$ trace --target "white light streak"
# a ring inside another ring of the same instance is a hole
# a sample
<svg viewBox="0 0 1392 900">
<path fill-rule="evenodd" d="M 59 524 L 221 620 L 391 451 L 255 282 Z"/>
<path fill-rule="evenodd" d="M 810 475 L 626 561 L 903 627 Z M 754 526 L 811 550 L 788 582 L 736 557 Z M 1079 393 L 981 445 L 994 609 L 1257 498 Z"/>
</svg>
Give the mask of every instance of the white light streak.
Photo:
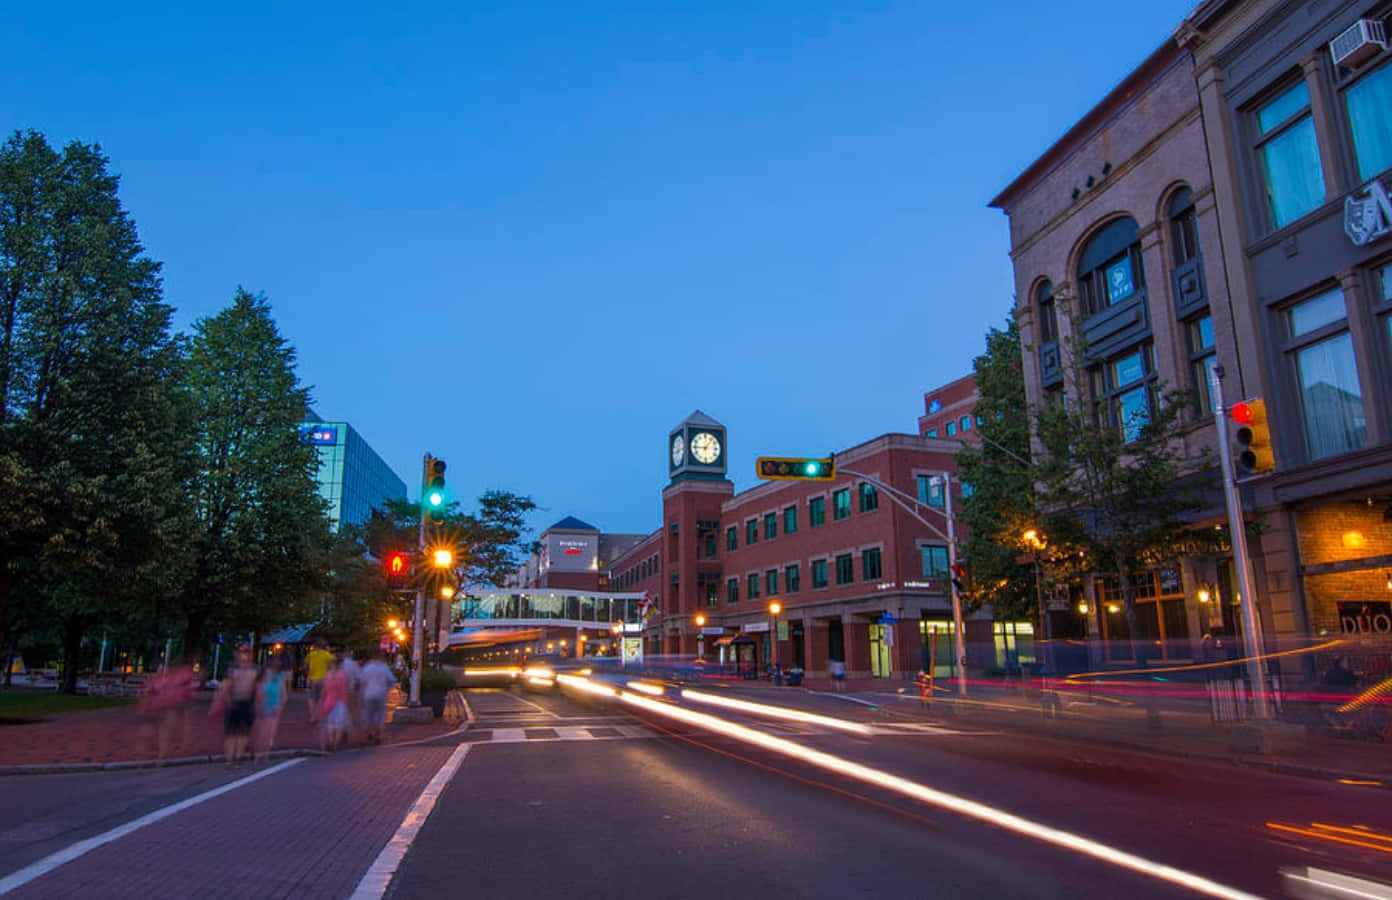
<svg viewBox="0 0 1392 900">
<path fill-rule="evenodd" d="M 769 717 L 825 726 L 863 735 L 868 735 L 874 733 L 871 728 L 863 724 L 833 717 L 820 715 L 789 708 L 734 699 L 693 690 L 682 690 L 681 698 Z"/>
</svg>

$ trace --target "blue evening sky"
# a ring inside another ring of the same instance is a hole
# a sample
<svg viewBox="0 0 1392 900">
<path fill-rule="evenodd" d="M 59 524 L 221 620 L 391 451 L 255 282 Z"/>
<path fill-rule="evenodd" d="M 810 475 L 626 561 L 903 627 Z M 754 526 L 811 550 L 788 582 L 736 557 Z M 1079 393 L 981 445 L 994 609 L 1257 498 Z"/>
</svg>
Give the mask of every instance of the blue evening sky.
<svg viewBox="0 0 1392 900">
<path fill-rule="evenodd" d="M 0 111 L 7 126 L 103 144 L 149 254 L 161 261 L 180 330 L 227 305 L 237 284 L 266 294 L 322 415 L 351 422 L 417 493 L 422 452 L 447 459 L 450 487 L 466 501 L 493 487 L 529 494 L 545 509 L 533 519 L 539 529 L 570 513 L 614 533 L 659 528 L 668 430 L 697 407 L 728 425 L 731 476 L 740 491 L 753 485 L 755 456 L 827 453 L 891 432 L 915 432 L 924 392 L 967 373 L 989 327 L 1003 323 L 1013 298 L 1006 219 L 985 204 L 1175 29 L 1194 0 L 972 4 L 772 2 L 484 4 L 463 2 L 229 4 L 10 4 L 0 19 L 8 40 L 0 65 Z"/>
</svg>

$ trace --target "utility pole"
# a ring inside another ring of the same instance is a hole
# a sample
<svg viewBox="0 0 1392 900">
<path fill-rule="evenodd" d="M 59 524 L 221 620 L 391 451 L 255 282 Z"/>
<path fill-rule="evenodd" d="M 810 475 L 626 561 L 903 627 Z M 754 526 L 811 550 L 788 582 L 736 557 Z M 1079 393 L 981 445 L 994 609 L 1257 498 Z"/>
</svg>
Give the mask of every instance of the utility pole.
<svg viewBox="0 0 1392 900">
<path fill-rule="evenodd" d="M 424 629 L 423 624 L 423 586 L 418 578 L 414 601 L 412 648 L 412 669 L 410 681 L 409 706 L 417 708 L 420 704 L 420 679 L 423 662 L 422 650 Z M 425 497 L 429 475 L 428 469 L 431 458 L 430 454 L 425 454 L 422 465 L 421 496 L 421 507 L 418 538 L 417 559 L 423 559 L 426 548 L 427 524 L 427 505 Z"/>
<path fill-rule="evenodd" d="M 964 627 L 960 597 L 957 588 L 957 561 L 952 500 L 951 477 L 949 472 L 945 471 L 941 474 L 944 494 L 949 563 L 949 584 L 951 592 L 958 679 L 958 692 L 961 697 L 967 697 L 966 655 L 963 631 Z"/>
<path fill-rule="evenodd" d="M 1234 476 L 1232 458 L 1226 424 L 1221 382 L 1223 370 L 1215 357 L 1208 361 L 1208 379 L 1214 412 L 1221 468 L 1235 564 L 1238 577 L 1245 653 L 1254 699 L 1255 718 L 1266 720 L 1272 716 L 1266 688 L 1263 638 L 1253 587 L 1254 579 L 1247 545 L 1241 498 Z"/>
</svg>

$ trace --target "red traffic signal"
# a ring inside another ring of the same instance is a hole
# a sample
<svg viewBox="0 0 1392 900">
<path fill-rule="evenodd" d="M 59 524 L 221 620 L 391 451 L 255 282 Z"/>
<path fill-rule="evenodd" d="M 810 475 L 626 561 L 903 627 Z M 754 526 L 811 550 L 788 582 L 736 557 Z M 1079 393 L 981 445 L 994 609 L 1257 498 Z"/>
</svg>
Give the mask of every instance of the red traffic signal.
<svg viewBox="0 0 1392 900">
<path fill-rule="evenodd" d="M 399 587 L 403 585 L 410 571 L 411 563 L 409 555 L 400 551 L 389 553 L 385 561 L 385 567 L 389 585 L 393 587 Z"/>
</svg>

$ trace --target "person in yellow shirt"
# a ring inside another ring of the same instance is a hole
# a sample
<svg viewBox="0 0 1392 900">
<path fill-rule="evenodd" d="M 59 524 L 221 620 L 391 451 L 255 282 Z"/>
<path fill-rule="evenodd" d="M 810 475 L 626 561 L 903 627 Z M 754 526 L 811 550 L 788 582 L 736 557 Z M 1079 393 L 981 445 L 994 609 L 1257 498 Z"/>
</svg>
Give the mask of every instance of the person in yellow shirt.
<svg viewBox="0 0 1392 900">
<path fill-rule="evenodd" d="M 332 654 L 322 646 L 316 644 L 312 648 L 306 658 L 310 719 L 311 723 L 317 723 L 319 716 L 319 709 L 322 698 L 324 680 L 333 659 Z"/>
</svg>

